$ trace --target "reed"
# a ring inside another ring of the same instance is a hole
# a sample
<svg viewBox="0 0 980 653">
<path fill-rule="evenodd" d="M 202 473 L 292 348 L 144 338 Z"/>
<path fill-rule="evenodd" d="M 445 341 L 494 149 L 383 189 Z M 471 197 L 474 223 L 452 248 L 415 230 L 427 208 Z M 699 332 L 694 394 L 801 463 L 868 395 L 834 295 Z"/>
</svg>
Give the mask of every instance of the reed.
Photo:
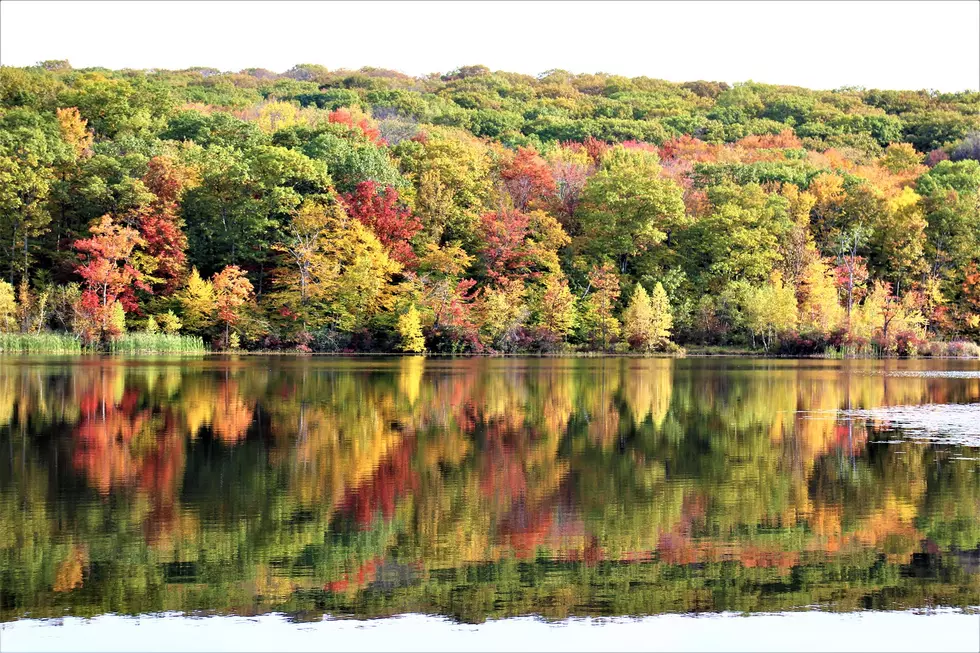
<svg viewBox="0 0 980 653">
<path fill-rule="evenodd" d="M 18 333 L 0 333 L 0 354 L 82 354 L 83 347 L 79 339 L 71 334 L 53 333 L 25 334 Z"/>
<path fill-rule="evenodd" d="M 198 336 L 175 334 L 133 332 L 124 334 L 108 344 L 108 352 L 114 354 L 200 354 L 208 352 L 202 338 Z"/>
</svg>

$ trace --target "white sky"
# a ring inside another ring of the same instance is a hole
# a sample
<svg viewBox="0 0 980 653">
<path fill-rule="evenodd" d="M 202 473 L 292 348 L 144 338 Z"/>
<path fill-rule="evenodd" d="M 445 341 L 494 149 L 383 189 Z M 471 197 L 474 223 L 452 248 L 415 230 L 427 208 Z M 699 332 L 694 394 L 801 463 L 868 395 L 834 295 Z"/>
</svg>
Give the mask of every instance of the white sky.
<svg viewBox="0 0 980 653">
<path fill-rule="evenodd" d="M 537 74 L 556 67 L 576 72 L 601 72 L 684 81 L 702 79 L 731 82 L 748 80 L 829 89 L 847 85 L 893 89 L 980 90 L 980 2 L 630 2 L 32 2 L 5 0 L 0 4 L 0 64 L 21 66 L 47 59 L 67 59 L 76 67 L 183 68 L 202 65 L 232 71 L 254 66 L 281 72 L 298 63 L 319 63 L 331 69 L 372 66 L 396 69 L 414 75 L 448 71 L 461 65 L 484 64 L 492 69 Z"/>
</svg>

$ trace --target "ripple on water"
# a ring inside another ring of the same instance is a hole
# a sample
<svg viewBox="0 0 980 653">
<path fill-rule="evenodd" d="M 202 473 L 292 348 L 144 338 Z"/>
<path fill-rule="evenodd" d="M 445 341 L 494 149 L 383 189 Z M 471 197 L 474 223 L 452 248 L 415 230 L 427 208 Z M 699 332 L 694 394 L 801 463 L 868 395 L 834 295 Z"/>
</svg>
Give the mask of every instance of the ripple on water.
<svg viewBox="0 0 980 653">
<path fill-rule="evenodd" d="M 971 447 L 980 447 L 980 403 L 968 404 L 935 404 L 886 406 L 869 409 L 843 410 L 841 416 L 845 419 L 872 419 L 886 422 L 891 426 L 900 430 L 911 439 L 925 440 Z"/>
<path fill-rule="evenodd" d="M 968 379 L 980 378 L 980 370 L 901 370 L 879 369 L 868 369 L 864 370 L 858 370 L 860 374 L 871 376 L 900 377 L 907 378 L 920 378 L 927 379 L 934 378 L 957 379 L 961 378 Z"/>
</svg>

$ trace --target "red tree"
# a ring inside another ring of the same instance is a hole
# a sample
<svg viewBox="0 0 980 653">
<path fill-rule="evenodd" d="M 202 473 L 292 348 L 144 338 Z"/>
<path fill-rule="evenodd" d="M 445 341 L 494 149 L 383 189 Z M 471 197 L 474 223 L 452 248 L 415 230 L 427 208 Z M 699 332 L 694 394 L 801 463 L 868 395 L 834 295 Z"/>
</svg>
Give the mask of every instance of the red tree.
<svg viewBox="0 0 980 653">
<path fill-rule="evenodd" d="M 580 204 L 582 192 L 589 175 L 589 167 L 583 164 L 571 162 L 559 161 L 552 164 L 552 175 L 556 185 L 554 201 L 556 212 L 562 221 L 563 226 L 567 228 L 571 227 L 571 219 Z"/>
<path fill-rule="evenodd" d="M 481 227 L 484 245 L 481 255 L 490 278 L 496 281 L 506 277 L 520 276 L 525 273 L 531 262 L 528 249 L 524 243 L 529 231 L 529 216 L 517 210 L 502 210 L 485 214 L 481 218 Z"/>
<path fill-rule="evenodd" d="M 343 199 L 349 215 L 357 219 L 372 230 L 393 259 L 401 263 L 408 269 L 414 269 L 417 264 L 417 258 L 409 242 L 422 227 L 421 223 L 410 211 L 400 204 L 398 192 L 393 187 L 387 187 L 382 190 L 372 180 L 359 183 L 355 191 L 344 195 Z"/>
<path fill-rule="evenodd" d="M 520 211 L 526 211 L 531 203 L 542 201 L 556 193 L 556 182 L 548 165 L 538 154 L 534 149 L 518 147 L 515 158 L 500 172 L 505 186 L 513 200 L 515 208 Z"/>
<path fill-rule="evenodd" d="M 183 175 L 168 157 L 157 156 L 149 161 L 149 170 L 143 178 L 143 184 L 157 197 L 150 204 L 142 208 L 136 218 L 140 233 L 145 242 L 145 251 L 155 259 L 157 266 L 153 276 L 158 277 L 163 285 L 162 291 L 169 294 L 175 291 L 183 277 L 186 266 L 187 239 L 181 227 L 179 215 L 179 201 L 185 182 Z"/>
<path fill-rule="evenodd" d="M 371 122 L 367 117 L 363 117 L 356 119 L 349 108 L 339 108 L 328 114 L 328 122 L 346 125 L 351 128 L 358 128 L 366 138 L 374 143 L 383 144 L 379 130 L 371 124 Z"/>
<path fill-rule="evenodd" d="M 89 342 L 105 335 L 114 336 L 119 329 L 112 317 L 114 305 L 118 301 L 127 313 L 138 310 L 133 290 L 137 288 L 150 292 L 150 288 L 143 279 L 143 275 L 129 263 L 133 248 L 144 243 L 138 232 L 130 228 L 114 224 L 109 216 L 105 214 L 97 224 L 91 227 L 92 238 L 76 240 L 73 247 L 80 253 L 81 262 L 75 269 L 85 282 L 85 288 L 78 308 L 84 324 L 83 335 Z"/>
<path fill-rule="evenodd" d="M 606 152 L 610 148 L 609 144 L 592 136 L 587 136 L 583 142 L 583 146 L 595 165 L 598 166 Z"/>
</svg>

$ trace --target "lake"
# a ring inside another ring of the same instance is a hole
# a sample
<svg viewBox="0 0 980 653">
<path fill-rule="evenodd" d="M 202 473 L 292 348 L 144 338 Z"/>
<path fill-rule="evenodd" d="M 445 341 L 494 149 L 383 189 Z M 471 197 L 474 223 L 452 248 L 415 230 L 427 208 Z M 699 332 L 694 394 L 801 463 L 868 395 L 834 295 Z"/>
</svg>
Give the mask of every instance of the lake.
<svg viewBox="0 0 980 653">
<path fill-rule="evenodd" d="M 760 649 L 980 650 L 980 361 L 877 361 L 595 358 L 213 357 L 194 359 L 0 358 L 0 619 L 3 650 L 325 649 Z"/>
</svg>

